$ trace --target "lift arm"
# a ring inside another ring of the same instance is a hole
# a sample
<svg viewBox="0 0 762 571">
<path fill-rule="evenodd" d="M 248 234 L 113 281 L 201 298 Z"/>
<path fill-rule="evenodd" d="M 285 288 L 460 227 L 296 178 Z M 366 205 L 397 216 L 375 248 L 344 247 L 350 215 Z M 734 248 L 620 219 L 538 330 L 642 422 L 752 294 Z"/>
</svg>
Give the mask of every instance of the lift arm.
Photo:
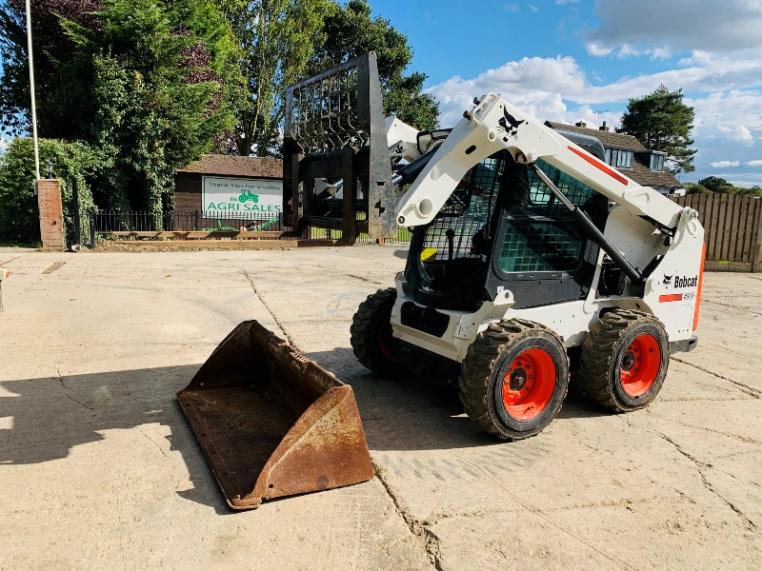
<svg viewBox="0 0 762 571">
<path fill-rule="evenodd" d="M 475 101 L 475 107 L 467 112 L 436 152 L 408 191 L 397 204 L 395 215 L 399 226 L 416 226 L 429 223 L 444 205 L 463 177 L 472 167 L 493 154 L 504 149 L 509 151 L 517 163 L 530 164 L 540 159 L 588 185 L 596 191 L 635 214 L 649 219 L 661 228 L 669 231 L 675 229 L 682 208 L 652 188 L 643 187 L 534 118 L 524 113 L 498 95 L 491 93 Z"/>
</svg>

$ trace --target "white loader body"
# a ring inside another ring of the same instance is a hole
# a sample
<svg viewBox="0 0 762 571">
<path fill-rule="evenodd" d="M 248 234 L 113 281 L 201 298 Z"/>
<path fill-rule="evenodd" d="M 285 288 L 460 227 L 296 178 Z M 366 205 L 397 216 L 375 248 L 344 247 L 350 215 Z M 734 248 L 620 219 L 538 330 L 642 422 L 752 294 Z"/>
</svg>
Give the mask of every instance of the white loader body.
<svg viewBox="0 0 762 571">
<path fill-rule="evenodd" d="M 545 325 L 560 336 L 567 348 L 581 345 L 590 329 L 606 308 L 633 309 L 652 314 L 662 322 L 672 344 L 677 350 L 692 345 L 697 318 L 704 239 L 704 231 L 694 210 L 682 207 L 649 187 L 643 187 L 534 118 L 524 113 L 496 94 L 488 94 L 459 122 L 397 205 L 395 215 L 399 226 L 411 227 L 429 224 L 438 214 L 465 175 L 480 162 L 502 150 L 507 150 L 516 163 L 530 165 L 539 159 L 605 196 L 612 204 L 603 233 L 604 239 L 636 268 L 642 270 L 651 265 L 639 288 L 628 283 L 621 295 L 600 296 L 597 287 L 604 262 L 609 256 L 600 249 L 590 289 L 585 299 L 519 309 L 514 309 L 515 299 L 509 285 L 499 288 L 494 300 L 484 301 L 475 312 L 437 309 L 448 318 L 446 331 L 439 336 L 402 323 L 402 306 L 411 302 L 423 308 L 409 291 L 402 272 L 396 277 L 397 297 L 391 316 L 393 334 L 396 338 L 458 362 L 462 361 L 476 336 L 491 323 L 507 319 L 522 318 Z"/>
</svg>

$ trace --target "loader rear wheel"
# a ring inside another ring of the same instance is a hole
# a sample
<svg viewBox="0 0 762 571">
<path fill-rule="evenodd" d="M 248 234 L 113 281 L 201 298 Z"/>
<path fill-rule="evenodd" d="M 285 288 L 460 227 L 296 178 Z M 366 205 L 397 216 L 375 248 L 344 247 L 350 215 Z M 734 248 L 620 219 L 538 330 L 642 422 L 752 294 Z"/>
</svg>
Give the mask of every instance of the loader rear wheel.
<svg viewBox="0 0 762 571">
<path fill-rule="evenodd" d="M 381 289 L 367 297 L 365 301 L 361 303 L 354 315 L 350 330 L 351 336 L 351 344 L 355 355 L 362 364 L 374 372 L 385 374 L 394 373 L 399 367 L 399 341 L 392 336 L 392 330 L 390 321 L 392 308 L 396 299 L 396 290 L 393 288 Z"/>
<path fill-rule="evenodd" d="M 559 411 L 567 392 L 569 379 L 569 361 L 562 341 L 554 332 L 540 324 L 529 321 L 515 319 L 491 325 L 477 336 L 471 345 L 463 362 L 459 384 L 460 399 L 468 416 L 489 433 L 505 440 L 517 440 L 536 435 L 550 423 Z"/>
<path fill-rule="evenodd" d="M 583 391 L 604 407 L 617 412 L 627 412 L 643 408 L 655 399 L 661 388 L 667 373 L 670 353 L 667 334 L 661 322 L 652 315 L 632 310 L 616 309 L 605 314 L 598 323 L 594 324 L 583 346 L 579 374 Z"/>
</svg>

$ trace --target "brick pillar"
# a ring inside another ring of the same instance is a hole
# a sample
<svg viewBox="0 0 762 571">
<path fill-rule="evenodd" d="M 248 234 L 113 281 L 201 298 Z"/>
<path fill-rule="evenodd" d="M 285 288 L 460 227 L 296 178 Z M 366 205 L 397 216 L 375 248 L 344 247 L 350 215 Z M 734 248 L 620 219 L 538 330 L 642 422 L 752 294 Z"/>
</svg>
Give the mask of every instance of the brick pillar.
<svg viewBox="0 0 762 571">
<path fill-rule="evenodd" d="M 65 236 L 62 200 L 60 182 L 56 179 L 42 179 L 37 182 L 37 188 L 41 238 L 43 250 L 65 251 Z"/>
</svg>

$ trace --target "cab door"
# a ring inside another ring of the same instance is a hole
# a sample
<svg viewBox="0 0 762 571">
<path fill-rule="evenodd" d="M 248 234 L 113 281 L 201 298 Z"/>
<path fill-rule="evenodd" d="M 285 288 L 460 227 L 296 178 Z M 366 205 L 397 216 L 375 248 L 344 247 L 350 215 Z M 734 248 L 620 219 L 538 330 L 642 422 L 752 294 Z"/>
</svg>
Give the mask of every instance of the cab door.
<svg viewBox="0 0 762 571">
<path fill-rule="evenodd" d="M 584 231 L 538 176 L 532 167 L 513 163 L 501 199 L 500 224 L 493 244 L 491 272 L 486 288 L 493 297 L 500 285 L 513 292 L 516 309 L 548 305 L 581 299 L 587 295 L 592 283 L 599 247 L 585 236 Z M 588 186 L 539 159 L 537 164 L 571 202 L 583 209 L 603 231 L 609 202 Z"/>
</svg>

